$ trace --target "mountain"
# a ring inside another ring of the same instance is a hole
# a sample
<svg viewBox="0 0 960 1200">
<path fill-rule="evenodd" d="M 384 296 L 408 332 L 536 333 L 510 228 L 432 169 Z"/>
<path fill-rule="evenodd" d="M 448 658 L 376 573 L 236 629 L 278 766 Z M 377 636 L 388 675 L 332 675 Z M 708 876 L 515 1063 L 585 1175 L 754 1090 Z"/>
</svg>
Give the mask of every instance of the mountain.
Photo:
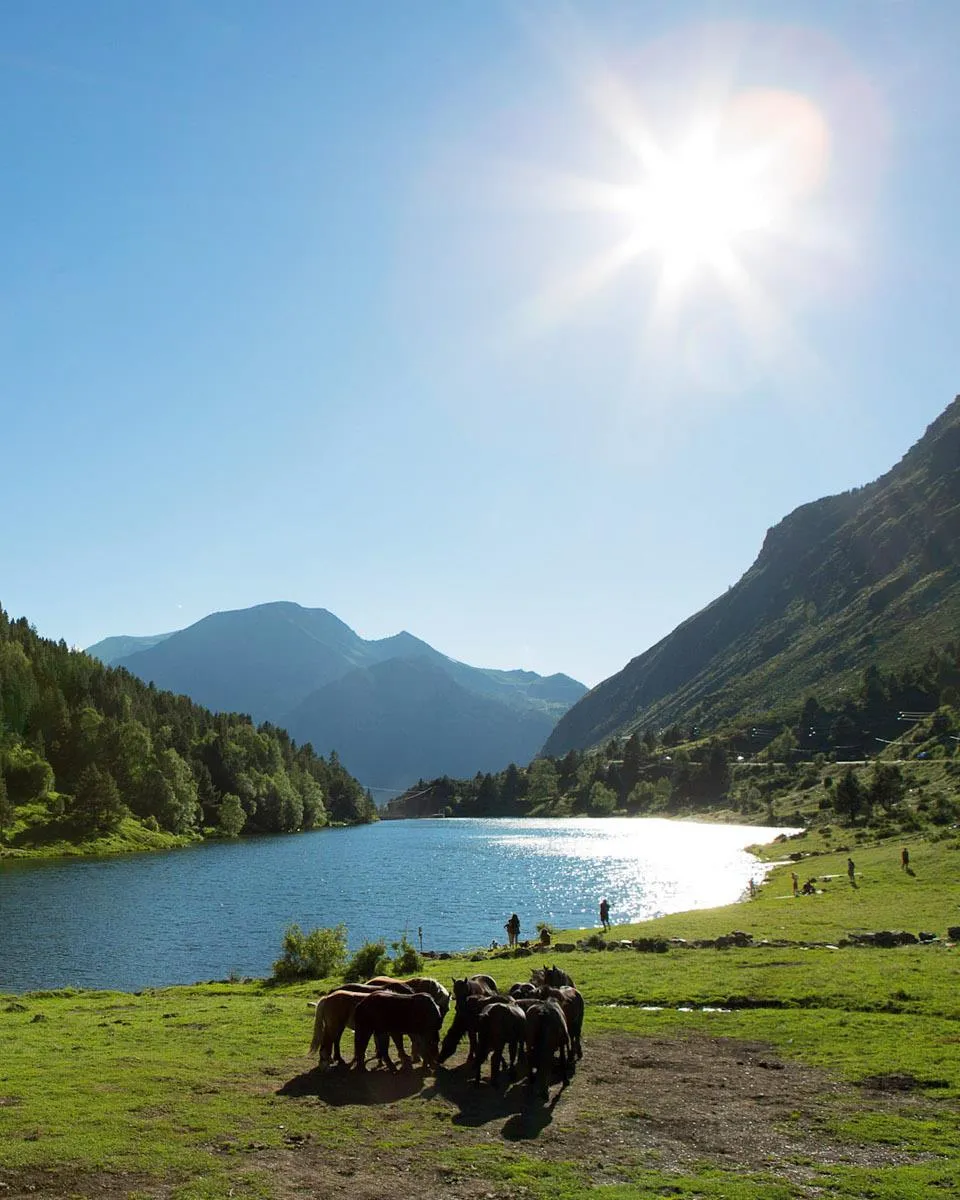
<svg viewBox="0 0 960 1200">
<path fill-rule="evenodd" d="M 363 778 L 373 780 L 380 789 L 399 791 L 420 777 L 441 775 L 466 776 L 499 770 L 509 762 L 527 763 L 555 724 L 547 713 L 533 709 L 523 711 L 498 699 L 469 690 L 427 656 L 412 658 L 393 658 L 347 674 L 317 690 L 285 717 L 285 728 L 298 741 L 313 741 L 316 730 L 323 730 L 323 747 L 334 746 L 344 765 L 363 763 Z"/>
<path fill-rule="evenodd" d="M 106 666 L 112 666 L 121 659 L 139 651 L 147 649 L 170 637 L 170 633 L 148 636 L 131 636 L 123 635 L 108 637 L 87 648 L 86 653 L 98 659 Z"/>
<path fill-rule="evenodd" d="M 854 687 L 858 674 L 870 663 L 894 668 L 919 660 L 929 648 L 947 645 L 960 627 L 960 397 L 956 398 L 894 468 L 868 486 L 801 506 L 768 532 L 757 559 L 736 585 L 582 698 L 556 725 L 542 752 L 555 756 L 637 729 L 694 721 L 706 730 L 736 716 L 798 706 L 810 691 L 834 693 Z"/>
<path fill-rule="evenodd" d="M 406 631 L 380 640 L 365 640 L 326 609 L 307 609 L 291 602 L 278 602 L 211 615 L 183 630 L 164 636 L 112 660 L 141 679 L 182 694 L 215 711 L 239 711 L 290 730 L 295 738 L 336 753 L 367 786 L 391 790 L 448 770 L 444 764 L 455 762 L 459 773 L 502 769 L 512 761 L 526 762 L 534 756 L 558 718 L 586 691 L 583 685 L 563 674 L 544 677 L 533 672 L 478 668 L 452 659 Z M 116 639 L 107 639 L 89 650 L 112 649 Z"/>
<path fill-rule="evenodd" d="M 146 686 L 143 681 L 57 642 L 41 638 L 26 619 L 12 620 L 0 609 L 0 852 L 35 852 L 111 838 L 111 848 L 135 849 L 197 839 L 213 830 L 224 836 L 294 831 L 334 823 L 357 823 L 377 819 L 370 797 L 335 759 L 325 760 L 305 746 L 296 746 L 282 729 L 253 726 L 247 716 L 213 713 L 178 695 Z"/>
</svg>

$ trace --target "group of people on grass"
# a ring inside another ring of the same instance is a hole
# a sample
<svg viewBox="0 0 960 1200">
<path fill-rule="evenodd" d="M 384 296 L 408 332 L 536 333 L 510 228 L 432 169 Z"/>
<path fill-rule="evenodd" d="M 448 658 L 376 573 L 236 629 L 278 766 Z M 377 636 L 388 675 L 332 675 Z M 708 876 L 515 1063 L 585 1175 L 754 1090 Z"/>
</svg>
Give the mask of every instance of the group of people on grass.
<svg viewBox="0 0 960 1200">
<path fill-rule="evenodd" d="M 515 948 L 520 945 L 520 922 L 518 914 L 513 912 L 505 924 L 504 928 L 508 939 L 507 944 L 508 948 Z M 603 898 L 600 903 L 599 911 L 601 928 L 606 932 L 611 928 L 610 913 L 610 907 L 607 899 Z M 540 937 L 544 941 L 544 931 L 547 927 L 542 927 Z M 547 931 L 545 944 L 549 944 L 549 931 Z"/>
<path fill-rule="evenodd" d="M 813 877 L 800 886 L 798 872 L 792 871 L 791 875 L 793 896 L 816 894 L 816 877 Z M 848 856 L 847 865 L 847 875 L 851 886 L 855 888 L 858 886 L 856 882 L 856 865 L 852 858 Z M 911 874 L 910 867 L 910 857 L 908 848 L 904 847 L 901 852 L 900 860 L 901 864 L 901 869 Z M 751 895 L 754 889 L 751 885 Z"/>
</svg>

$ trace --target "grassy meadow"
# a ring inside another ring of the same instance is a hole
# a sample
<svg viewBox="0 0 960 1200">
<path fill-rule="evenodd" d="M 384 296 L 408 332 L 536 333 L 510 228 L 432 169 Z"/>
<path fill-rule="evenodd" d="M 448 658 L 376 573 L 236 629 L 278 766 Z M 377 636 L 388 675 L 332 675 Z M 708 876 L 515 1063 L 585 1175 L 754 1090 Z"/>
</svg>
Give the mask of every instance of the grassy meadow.
<svg viewBox="0 0 960 1200">
<path fill-rule="evenodd" d="M 856 846 L 856 888 L 846 879 L 846 850 L 833 850 L 812 834 L 764 850 L 773 859 L 801 850 L 811 856 L 774 867 L 755 898 L 733 907 L 670 916 L 613 931 L 611 938 L 660 935 L 691 940 L 742 930 L 771 944 L 726 950 L 672 946 L 666 953 L 579 951 L 549 956 L 570 972 L 586 998 L 585 1054 L 568 1088 L 556 1082 L 546 1105 L 519 1082 L 495 1092 L 486 1081 L 477 1090 L 462 1067 L 465 1047 L 437 1074 L 319 1071 L 307 1053 L 313 1019 L 308 1001 L 339 980 L 283 985 L 249 981 L 124 993 L 62 991 L 0 996 L 0 1195 L 177 1197 L 381 1196 L 401 1187 L 430 1196 L 561 1198 L 869 1196 L 888 1199 L 960 1193 L 960 953 L 944 936 L 960 919 L 960 842 L 954 835 L 910 842 L 912 875 L 900 869 L 900 841 Z M 441 981 L 482 969 L 507 987 L 541 959 L 492 957 L 427 963 Z M 848 934 L 881 929 L 926 930 L 940 935 L 933 943 L 889 949 L 837 946 Z M 789 871 L 818 879 L 818 895 L 793 898 Z"/>
</svg>

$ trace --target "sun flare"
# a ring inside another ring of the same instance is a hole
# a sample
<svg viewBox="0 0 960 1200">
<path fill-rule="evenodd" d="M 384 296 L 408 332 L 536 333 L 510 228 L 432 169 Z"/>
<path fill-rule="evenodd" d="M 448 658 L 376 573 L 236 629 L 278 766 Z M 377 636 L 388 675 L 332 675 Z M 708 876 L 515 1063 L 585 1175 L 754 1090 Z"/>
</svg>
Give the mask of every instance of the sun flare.
<svg viewBox="0 0 960 1200">
<path fill-rule="evenodd" d="M 706 266 L 724 272 L 741 244 L 754 235 L 790 236 L 794 208 L 822 179 L 826 142 L 825 124 L 813 104 L 794 94 L 766 91 L 747 91 L 733 98 L 725 108 L 700 121 L 670 152 L 646 140 L 641 156 L 642 181 L 633 191 L 631 219 L 634 250 L 659 254 L 667 275 L 688 274 Z"/>
<path fill-rule="evenodd" d="M 649 328 L 660 335 L 666 322 L 676 322 L 685 304 L 707 293 L 708 284 L 718 285 L 745 332 L 758 341 L 770 341 L 777 319 L 773 303 L 762 287 L 763 274 L 781 248 L 800 243 L 810 200 L 825 180 L 829 142 L 826 123 L 817 105 L 798 93 L 756 88 L 735 92 L 708 109 L 690 113 L 687 124 L 661 138 L 642 118 L 621 87 L 615 87 L 598 106 L 605 121 L 628 152 L 628 177 L 617 182 L 568 176 L 558 178 L 554 201 L 581 210 L 614 215 L 621 225 L 621 238 L 540 293 L 530 312 L 537 326 L 550 325 L 630 267 L 654 271 Z"/>
<path fill-rule="evenodd" d="M 648 248 L 661 255 L 666 269 L 693 268 L 709 264 L 716 265 L 722 256 L 729 254 L 742 235 L 772 227 L 775 206 L 769 188 L 748 160 L 724 159 L 706 137 L 694 135 L 671 157 L 664 157 L 636 193 L 634 234 L 637 250 Z"/>
</svg>

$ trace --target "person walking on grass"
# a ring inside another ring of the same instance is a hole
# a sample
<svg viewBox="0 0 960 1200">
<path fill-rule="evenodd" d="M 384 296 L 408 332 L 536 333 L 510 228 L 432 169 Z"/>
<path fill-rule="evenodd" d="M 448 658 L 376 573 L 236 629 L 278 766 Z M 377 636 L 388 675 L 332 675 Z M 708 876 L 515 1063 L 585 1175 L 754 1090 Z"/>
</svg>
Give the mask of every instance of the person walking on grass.
<svg viewBox="0 0 960 1200">
<path fill-rule="evenodd" d="M 909 864 L 910 858 L 908 849 L 904 847 L 901 852 L 901 866 L 902 870 L 907 871 L 909 868 Z"/>
<path fill-rule="evenodd" d="M 607 899 L 603 898 L 600 903 L 599 911 L 601 926 L 604 932 L 608 931 L 611 925 L 609 917 L 609 905 Z"/>
<path fill-rule="evenodd" d="M 850 883 L 853 885 L 855 884 L 855 864 L 853 859 L 848 857 L 847 868 L 847 872 Z"/>
</svg>

